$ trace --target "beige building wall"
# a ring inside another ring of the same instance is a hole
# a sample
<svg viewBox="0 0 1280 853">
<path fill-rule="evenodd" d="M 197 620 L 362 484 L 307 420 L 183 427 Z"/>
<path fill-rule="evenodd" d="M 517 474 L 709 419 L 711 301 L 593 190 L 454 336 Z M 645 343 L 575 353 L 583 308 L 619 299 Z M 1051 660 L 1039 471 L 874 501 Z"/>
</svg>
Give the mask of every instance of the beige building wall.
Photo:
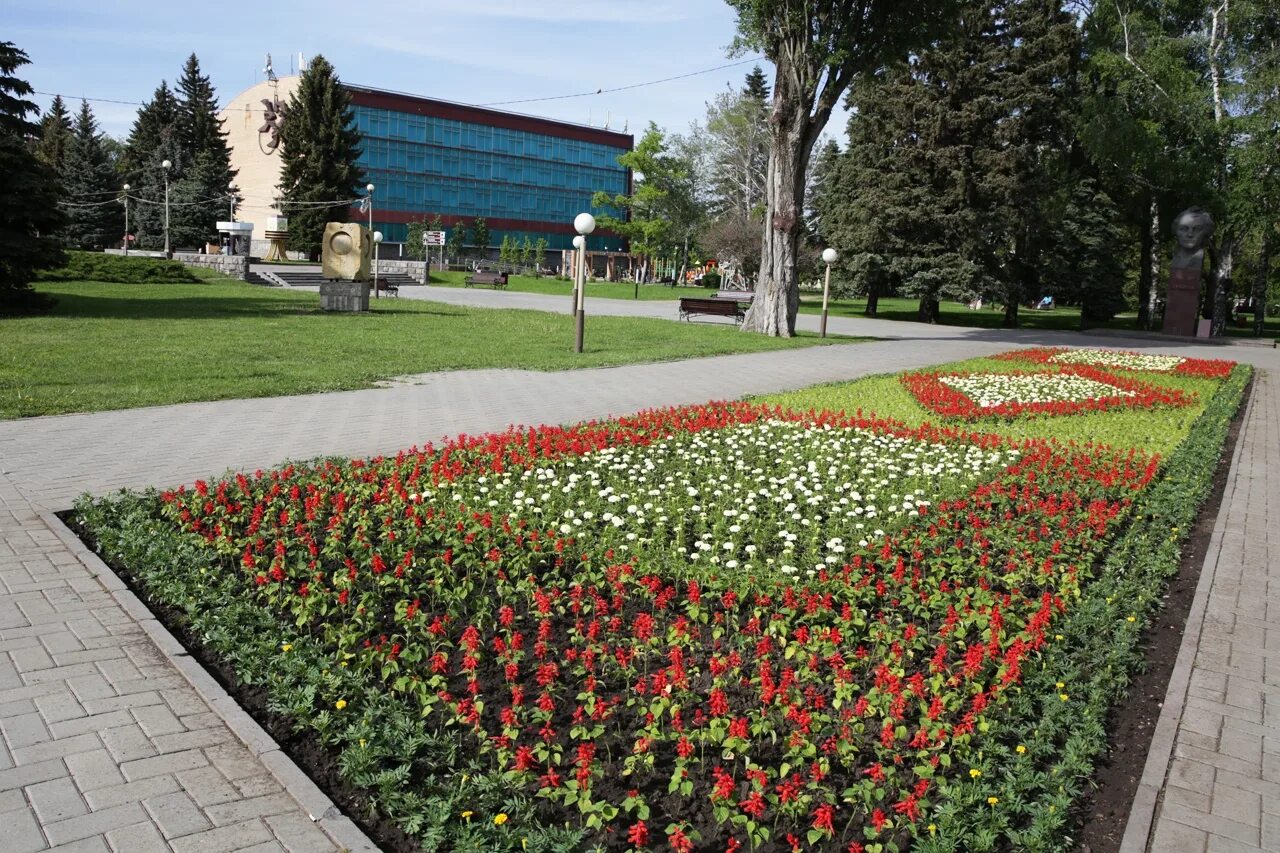
<svg viewBox="0 0 1280 853">
<path fill-rule="evenodd" d="M 300 76 L 280 77 L 276 83 L 262 82 L 235 96 L 219 114 L 231 153 L 231 167 L 237 171 L 235 182 L 240 191 L 241 201 L 237 211 L 237 220 L 253 222 L 253 241 L 264 240 L 268 216 L 280 215 L 274 206 L 282 163 L 279 150 L 271 154 L 265 152 L 270 136 L 257 133 L 264 121 L 263 99 L 270 100 L 274 97 L 285 104 L 297 88 Z"/>
</svg>

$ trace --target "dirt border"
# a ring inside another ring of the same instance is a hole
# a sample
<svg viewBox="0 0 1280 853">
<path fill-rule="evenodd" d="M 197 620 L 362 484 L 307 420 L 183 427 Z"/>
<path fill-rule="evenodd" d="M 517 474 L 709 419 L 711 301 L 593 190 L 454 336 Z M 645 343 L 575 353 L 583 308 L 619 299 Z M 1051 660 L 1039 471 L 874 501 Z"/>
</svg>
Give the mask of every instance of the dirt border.
<svg viewBox="0 0 1280 853">
<path fill-rule="evenodd" d="M 1231 422 L 1209 494 L 1198 513 L 1180 561 L 1178 572 L 1169 582 L 1161 609 L 1154 614 L 1142 638 L 1146 668 L 1134 676 L 1122 701 L 1112 707 L 1107 716 L 1108 749 L 1090 777 L 1095 786 L 1076 803 L 1081 820 L 1078 849 L 1084 853 L 1114 853 L 1145 850 L 1158 791 L 1162 784 L 1173 742 L 1160 743 L 1156 737 L 1171 698 L 1178 701 L 1177 718 L 1181 716 L 1187 673 L 1181 691 L 1176 691 L 1176 673 L 1188 623 L 1197 635 L 1204 610 L 1202 600 L 1197 615 L 1192 615 L 1203 581 L 1212 579 L 1213 571 L 1205 559 L 1217 549 L 1216 531 L 1227 482 L 1238 461 L 1240 433 L 1252 401 L 1254 377 L 1250 378 Z M 1150 763 L 1160 751 L 1159 780 L 1156 792 L 1139 792 L 1153 769 Z M 1140 831 L 1134 821 L 1146 824 Z M 1139 831 L 1142 838 L 1129 837 Z"/>
</svg>

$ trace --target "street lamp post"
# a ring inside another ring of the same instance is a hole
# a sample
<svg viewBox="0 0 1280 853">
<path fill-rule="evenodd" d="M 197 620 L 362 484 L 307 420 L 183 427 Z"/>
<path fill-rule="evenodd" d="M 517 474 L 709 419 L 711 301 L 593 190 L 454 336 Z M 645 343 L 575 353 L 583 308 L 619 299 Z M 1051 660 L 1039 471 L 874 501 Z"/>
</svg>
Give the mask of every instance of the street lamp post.
<svg viewBox="0 0 1280 853">
<path fill-rule="evenodd" d="M 374 281 L 374 290 L 375 298 L 380 298 L 379 293 L 378 266 L 380 244 L 384 238 L 380 231 L 373 231 L 374 257 L 373 275 Z"/>
<path fill-rule="evenodd" d="M 820 337 L 826 338 L 830 282 L 831 264 L 835 262 L 838 256 L 836 249 L 828 247 L 822 252 L 822 258 L 826 265 L 825 279 L 823 293 L 823 301 L 820 328 Z"/>
<path fill-rule="evenodd" d="M 122 197 L 122 202 L 124 206 L 125 223 L 124 242 L 123 251 L 125 256 L 128 257 L 129 247 L 129 216 L 128 193 L 131 187 L 127 182 L 123 187 L 124 194 Z"/>
<path fill-rule="evenodd" d="M 229 221 L 234 222 L 237 198 L 236 187 L 234 183 L 228 184 L 229 198 Z"/>
<path fill-rule="evenodd" d="M 573 285 L 571 289 L 571 316 L 576 314 L 578 303 L 579 277 L 583 252 L 585 247 L 585 238 L 580 235 L 575 235 L 572 242 L 575 251 L 573 261 L 572 277 Z"/>
<path fill-rule="evenodd" d="M 579 353 L 583 352 L 584 332 L 584 305 L 586 274 L 586 236 L 592 233 L 596 226 L 595 218 L 589 213 L 584 212 L 579 214 L 574 221 L 574 226 L 579 235 L 575 240 L 575 246 L 580 240 L 579 258 L 580 274 L 577 295 L 575 322 L 575 352 Z"/>
<path fill-rule="evenodd" d="M 372 224 L 373 220 L 373 197 L 375 189 L 374 183 L 370 183 L 366 186 L 368 206 L 368 229 L 372 234 L 373 230 Z"/>
<path fill-rule="evenodd" d="M 164 159 L 161 164 L 164 171 L 164 187 L 165 209 L 164 230 L 165 234 L 164 251 L 166 258 L 172 258 L 170 239 L 170 220 L 169 197 L 169 174 L 172 164 L 170 160 Z"/>
</svg>

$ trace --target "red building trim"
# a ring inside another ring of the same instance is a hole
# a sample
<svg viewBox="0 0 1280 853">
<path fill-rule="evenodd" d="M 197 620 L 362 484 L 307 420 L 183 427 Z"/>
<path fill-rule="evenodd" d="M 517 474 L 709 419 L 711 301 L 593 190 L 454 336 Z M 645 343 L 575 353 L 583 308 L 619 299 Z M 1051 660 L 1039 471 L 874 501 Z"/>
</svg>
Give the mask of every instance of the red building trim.
<svg viewBox="0 0 1280 853">
<path fill-rule="evenodd" d="M 353 104 L 404 113 L 429 116 L 588 142 L 629 150 L 634 149 L 634 137 L 629 134 L 560 122 L 548 119 L 453 103 L 422 97 L 358 87 L 347 84 Z"/>
<path fill-rule="evenodd" d="M 523 231 L 577 235 L 572 222 L 551 222 L 493 217 L 482 217 L 489 228 L 500 230 Z M 381 210 L 374 208 L 374 222 L 395 223 L 407 223 L 429 219 L 436 214 L 428 212 Z M 461 216 L 443 214 L 439 216 L 446 229 L 462 224 L 470 228 L 475 219 Z M 367 223 L 369 214 L 360 212 L 358 208 L 351 207 L 348 221 L 356 223 Z M 596 237 L 602 236 L 616 239 L 619 235 L 608 229 L 598 228 L 591 236 Z"/>
</svg>

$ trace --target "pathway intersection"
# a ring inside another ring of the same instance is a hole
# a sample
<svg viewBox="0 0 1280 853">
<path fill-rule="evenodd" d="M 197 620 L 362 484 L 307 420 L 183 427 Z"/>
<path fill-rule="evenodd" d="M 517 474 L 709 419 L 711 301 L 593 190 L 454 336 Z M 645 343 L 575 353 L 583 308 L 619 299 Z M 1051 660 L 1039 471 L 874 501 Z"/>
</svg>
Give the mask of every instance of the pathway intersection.
<svg viewBox="0 0 1280 853">
<path fill-rule="evenodd" d="M 0 832 L 3 851 L 253 851 L 362 849 L 367 842 L 164 632 L 128 592 L 52 517 L 85 491 L 99 495 L 122 487 L 167 487 L 231 469 L 257 469 L 324 454 L 367 456 L 518 423 L 563 423 L 652 407 L 733 398 L 918 367 L 1030 345 L 1108 345 L 1157 352 L 1188 351 L 1151 341 L 1054 333 L 990 331 L 833 317 L 831 332 L 886 338 L 870 343 L 556 373 L 504 370 L 464 371 L 407 377 L 385 389 L 193 404 L 0 422 Z M 1124 850 L 1247 850 L 1280 849 L 1280 567 L 1267 559 L 1280 508 L 1280 351 L 1252 346 L 1196 347 L 1198 355 L 1248 361 L 1260 368 L 1232 468 L 1218 524 Z M 564 298 L 492 291 L 405 288 L 404 295 L 458 304 L 566 311 Z M 594 299 L 590 311 L 671 318 L 673 304 Z M 800 325 L 816 329 L 817 317 L 806 316 Z"/>
</svg>

